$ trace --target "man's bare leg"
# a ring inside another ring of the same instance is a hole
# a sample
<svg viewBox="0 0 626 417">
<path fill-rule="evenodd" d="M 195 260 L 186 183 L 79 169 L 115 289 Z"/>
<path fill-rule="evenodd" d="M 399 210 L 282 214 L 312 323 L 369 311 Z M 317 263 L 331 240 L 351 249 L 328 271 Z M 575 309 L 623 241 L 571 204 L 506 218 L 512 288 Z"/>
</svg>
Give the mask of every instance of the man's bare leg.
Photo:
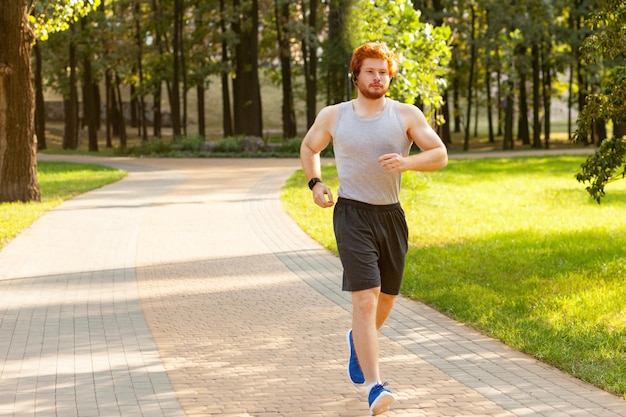
<svg viewBox="0 0 626 417">
<path fill-rule="evenodd" d="M 377 328 L 377 316 L 380 287 L 366 290 L 352 292 L 353 313 L 352 324 L 352 330 L 353 340 L 358 359 L 367 385 L 380 380 L 378 357 L 379 355 L 379 350 Z"/>
<path fill-rule="evenodd" d="M 379 354 L 378 329 L 386 320 L 393 306 L 396 297 L 381 293 L 380 288 L 369 289 L 352 293 L 353 311 L 353 322 L 352 335 L 357 356 L 365 381 L 371 415 L 377 415 L 385 412 L 396 399 L 392 392 L 385 388 L 385 384 L 381 382 L 379 366 Z"/>
<path fill-rule="evenodd" d="M 380 329 L 386 321 L 390 314 L 395 302 L 396 296 L 387 294 L 380 292 L 378 299 L 377 313 L 376 320 L 376 328 Z"/>
</svg>

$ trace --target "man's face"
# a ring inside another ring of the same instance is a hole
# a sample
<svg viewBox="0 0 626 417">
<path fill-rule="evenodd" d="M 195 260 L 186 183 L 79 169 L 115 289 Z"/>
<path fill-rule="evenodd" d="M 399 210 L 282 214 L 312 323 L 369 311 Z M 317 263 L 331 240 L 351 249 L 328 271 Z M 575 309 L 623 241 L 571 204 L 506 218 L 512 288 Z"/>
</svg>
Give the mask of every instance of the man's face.
<svg viewBox="0 0 626 417">
<path fill-rule="evenodd" d="M 389 87 L 391 77 L 388 70 L 388 66 L 386 60 L 371 58 L 365 58 L 363 62 L 355 84 L 359 90 L 360 94 L 369 99 L 376 99 L 384 97 Z"/>
</svg>

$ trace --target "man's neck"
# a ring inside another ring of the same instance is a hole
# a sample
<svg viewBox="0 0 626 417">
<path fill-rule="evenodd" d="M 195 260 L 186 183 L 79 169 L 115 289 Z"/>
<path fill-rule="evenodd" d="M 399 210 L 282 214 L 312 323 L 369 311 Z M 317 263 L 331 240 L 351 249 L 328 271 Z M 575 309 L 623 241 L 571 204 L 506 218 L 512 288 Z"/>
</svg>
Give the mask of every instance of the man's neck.
<svg viewBox="0 0 626 417">
<path fill-rule="evenodd" d="M 385 107 L 386 103 L 386 97 L 384 96 L 377 99 L 372 99 L 364 97 L 359 95 L 353 102 L 353 108 L 356 115 L 361 118 L 372 118 L 378 116 L 382 112 Z"/>
</svg>

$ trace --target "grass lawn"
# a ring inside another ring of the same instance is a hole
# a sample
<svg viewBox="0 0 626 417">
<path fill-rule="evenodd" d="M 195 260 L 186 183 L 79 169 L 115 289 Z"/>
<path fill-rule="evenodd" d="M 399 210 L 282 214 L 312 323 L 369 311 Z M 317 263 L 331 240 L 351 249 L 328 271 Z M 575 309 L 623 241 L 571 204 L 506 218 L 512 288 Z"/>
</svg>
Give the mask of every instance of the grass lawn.
<svg viewBox="0 0 626 417">
<path fill-rule="evenodd" d="M 41 202 L 17 203 L 0 203 L 0 249 L 3 247 L 21 231 L 27 227 L 44 213 L 63 201 L 88 191 L 119 180 L 125 176 L 125 172 L 111 168 L 92 164 L 82 164 L 50 162 L 38 162 L 38 178 L 41 194 Z"/>
<path fill-rule="evenodd" d="M 447 168 L 435 173 L 405 173 L 403 179 L 402 200 L 411 234 L 403 294 L 427 304 L 457 320 L 618 396 L 626 398 L 626 181 L 611 183 L 600 206 L 591 199 L 574 177 L 585 156 L 553 157 L 469 160 L 451 160 Z M 314 205 L 301 172 L 297 172 L 283 189 L 281 198 L 288 212 L 304 230 L 329 249 L 336 250 L 332 227 L 332 210 L 324 210 Z M 335 167 L 331 165 L 323 168 L 323 179 L 335 192 L 338 185 Z"/>
</svg>

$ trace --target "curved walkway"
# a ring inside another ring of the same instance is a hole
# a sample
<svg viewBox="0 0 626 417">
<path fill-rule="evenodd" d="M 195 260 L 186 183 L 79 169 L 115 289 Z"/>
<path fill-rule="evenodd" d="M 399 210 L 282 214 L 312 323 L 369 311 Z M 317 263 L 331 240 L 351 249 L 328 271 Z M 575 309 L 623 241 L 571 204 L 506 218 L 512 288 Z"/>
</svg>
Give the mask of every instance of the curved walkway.
<svg viewBox="0 0 626 417">
<path fill-rule="evenodd" d="M 0 252 L 0 416 L 143 416 L 152 417 L 215 416 L 368 416 L 363 388 L 351 386 L 345 374 L 345 330 L 350 326 L 350 301 L 337 282 L 341 269 L 338 259 L 303 233 L 284 211 L 277 196 L 285 180 L 299 165 L 298 160 L 144 159 L 44 156 L 40 159 L 103 163 L 129 171 L 127 179 L 69 200 L 42 217 Z M 416 302 L 401 298 L 381 335 L 382 371 L 399 398 L 389 416 L 626 416 L 626 402 L 597 389 L 477 333 Z"/>
</svg>

